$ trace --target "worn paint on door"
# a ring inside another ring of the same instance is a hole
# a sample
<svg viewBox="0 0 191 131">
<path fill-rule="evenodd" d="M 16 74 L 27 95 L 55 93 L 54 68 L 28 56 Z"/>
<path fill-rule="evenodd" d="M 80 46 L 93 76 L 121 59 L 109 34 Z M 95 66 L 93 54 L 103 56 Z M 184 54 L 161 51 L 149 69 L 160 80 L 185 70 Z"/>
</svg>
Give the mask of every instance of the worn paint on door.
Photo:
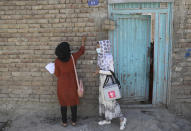
<svg viewBox="0 0 191 131">
<path fill-rule="evenodd" d="M 155 57 L 156 61 L 154 64 L 154 81 L 157 81 L 153 84 L 158 88 L 154 88 L 154 94 L 157 94 L 152 98 L 156 99 L 158 104 L 162 104 L 166 103 L 167 99 L 167 88 L 168 68 L 169 58 L 167 57 L 169 54 L 169 50 L 168 52 L 169 46 L 169 29 L 168 14 L 166 13 L 158 13 L 156 16 L 156 28 L 157 32 L 155 32 L 155 38 L 156 36 L 155 43 Z"/>
<path fill-rule="evenodd" d="M 150 21 L 148 16 L 143 16 L 151 14 L 155 20 L 153 24 L 154 26 L 152 37 L 154 41 L 154 70 L 153 91 L 153 95 L 152 104 L 169 104 L 170 98 L 170 72 L 172 41 L 172 3 L 156 2 L 150 3 L 149 1 L 144 3 L 114 3 L 109 5 L 109 17 L 116 21 L 116 29 L 109 32 L 109 38 L 113 44 L 113 51 L 115 63 L 115 69 L 119 79 L 122 83 L 122 92 L 125 99 L 126 97 L 128 101 L 136 99 L 141 100 L 147 100 L 148 96 L 147 92 L 148 88 L 148 77 L 147 73 L 149 71 L 147 67 L 149 64 L 148 56 L 146 57 L 142 57 L 147 53 L 150 41 L 146 42 L 146 41 L 151 39 L 149 37 L 150 29 L 149 23 Z M 144 36 L 144 34 L 141 29 L 145 29 L 144 30 L 148 36 Z M 141 38 L 142 45 L 138 42 Z M 138 72 L 141 78 L 137 78 Z M 138 26 L 140 28 L 134 28 Z M 139 54 L 143 54 L 140 57 Z M 147 63 L 142 62 L 146 61 Z M 139 67 L 138 69 L 135 67 Z M 142 75 L 141 77 L 140 72 Z M 142 32 L 142 34 L 139 33 Z"/>
<path fill-rule="evenodd" d="M 138 15 L 114 15 L 114 19 L 116 22 L 117 26 L 114 32 L 113 33 L 114 37 L 113 46 L 115 67 L 115 71 L 121 83 L 122 87 L 122 94 L 124 99 L 140 101 L 144 101 L 148 100 L 149 80 L 149 55 L 148 50 L 150 46 L 150 42 L 151 22 L 151 18 L 150 16 Z"/>
</svg>

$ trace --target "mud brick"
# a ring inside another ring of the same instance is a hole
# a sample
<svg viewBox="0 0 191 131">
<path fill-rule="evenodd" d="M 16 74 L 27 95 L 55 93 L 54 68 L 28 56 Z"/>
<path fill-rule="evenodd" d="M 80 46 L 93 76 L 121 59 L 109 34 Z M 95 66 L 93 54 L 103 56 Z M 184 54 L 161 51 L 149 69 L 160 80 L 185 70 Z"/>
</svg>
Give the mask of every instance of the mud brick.
<svg viewBox="0 0 191 131">
<path fill-rule="evenodd" d="M 99 35 L 105 34 L 107 36 L 109 30 L 115 30 L 115 22 L 109 19 L 107 1 L 103 0 L 99 0 L 99 5 L 94 7 L 88 7 L 88 0 L 35 0 L 37 1 L 29 0 L 13 0 L 15 1 L 0 2 L 0 73 L 0 100 L 7 100 L 20 102 L 23 101 L 28 103 L 32 102 L 43 103 L 43 102 L 50 103 L 57 103 L 56 90 L 56 84 L 57 80 L 55 76 L 49 74 L 44 67 L 49 62 L 53 61 L 56 57 L 54 53 L 56 46 L 63 41 L 69 41 L 71 48 L 75 51 L 79 50 L 82 36 L 87 36 L 86 49 L 85 55 L 80 58 L 77 65 L 79 75 L 83 78 L 86 92 L 85 99 L 81 100 L 84 104 L 88 101 L 92 102 L 92 99 L 98 96 L 98 78 L 93 78 L 92 75 L 96 68 L 96 41 L 100 40 Z M 191 21 L 190 0 L 178 1 L 180 0 L 174 0 L 173 11 L 173 28 L 172 53 L 171 78 L 169 90 L 168 94 L 171 94 L 170 103 L 174 109 L 181 112 L 185 109 L 188 109 L 187 103 L 190 102 L 191 95 L 188 89 L 191 85 L 190 81 L 191 75 L 190 73 L 191 69 L 191 56 L 185 57 L 186 50 L 191 49 Z M 177 97 L 185 97 L 181 100 L 188 102 L 186 103 L 181 103 L 183 107 L 174 106 L 179 102 L 175 102 Z M 11 92 L 10 89 L 14 89 L 16 90 Z M 107 30 L 103 30 L 105 25 Z M 178 88 L 175 92 L 174 90 Z"/>
</svg>

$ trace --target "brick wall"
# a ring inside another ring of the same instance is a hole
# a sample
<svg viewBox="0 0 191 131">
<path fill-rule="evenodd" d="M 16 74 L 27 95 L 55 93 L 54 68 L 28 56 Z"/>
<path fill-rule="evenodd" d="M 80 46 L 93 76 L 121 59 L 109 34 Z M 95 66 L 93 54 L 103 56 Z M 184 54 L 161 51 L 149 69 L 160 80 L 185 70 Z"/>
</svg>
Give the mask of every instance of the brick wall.
<svg viewBox="0 0 191 131">
<path fill-rule="evenodd" d="M 99 0 L 99 5 L 94 7 L 89 7 L 86 0 L 5 0 L 0 1 L 0 101 L 22 102 L 31 103 L 29 102 L 41 103 L 48 102 L 57 103 L 56 88 L 56 78 L 45 70 L 45 65 L 55 59 L 54 51 L 57 44 L 63 41 L 68 41 L 71 45 L 72 51 L 77 51 L 81 43 L 81 38 L 83 35 L 87 36 L 86 49 L 86 53 L 78 62 L 79 74 L 85 82 L 85 97 L 81 100 L 86 102 L 98 101 L 94 97 L 98 95 L 98 81 L 97 77 L 92 77 L 92 73 L 95 71 L 96 65 L 96 54 L 95 49 L 97 40 L 105 39 L 107 33 L 103 32 L 101 29 L 101 22 L 107 15 L 107 3 L 103 0 Z"/>
<path fill-rule="evenodd" d="M 174 7 L 174 24 L 173 50 L 172 57 L 173 55 L 172 62 L 172 81 L 171 104 L 176 111 L 177 113 L 184 114 L 191 117 L 190 111 L 191 109 L 191 56 L 185 54 L 188 53 L 188 50 L 191 49 L 191 1 L 189 0 L 175 0 Z M 191 51 L 190 54 L 191 55 Z"/>
<path fill-rule="evenodd" d="M 85 82 L 85 98 L 82 99 L 82 103 L 92 103 L 97 102 L 98 90 L 98 81 L 97 77 L 92 77 L 92 73 L 95 71 L 96 63 L 96 54 L 95 49 L 96 41 L 107 38 L 107 31 L 102 31 L 102 24 L 107 16 L 107 2 L 104 0 L 99 0 L 99 5 L 94 7 L 88 7 L 87 0 L 8 0 L 2 0 L 0 3 L 0 101 L 8 102 L 41 103 L 57 103 L 56 92 L 56 78 L 48 73 L 45 69 L 44 66 L 55 59 L 54 50 L 57 45 L 62 41 L 68 41 L 75 52 L 79 48 L 82 35 L 87 35 L 86 52 L 78 62 L 79 74 Z M 191 0 L 175 0 L 174 4 L 173 39 L 172 60 L 171 87 L 170 98 L 171 102 L 169 107 L 178 113 L 190 116 L 191 102 L 191 56 L 185 56 L 185 54 L 191 47 Z M 89 110 L 94 109 L 95 106 Z"/>
</svg>

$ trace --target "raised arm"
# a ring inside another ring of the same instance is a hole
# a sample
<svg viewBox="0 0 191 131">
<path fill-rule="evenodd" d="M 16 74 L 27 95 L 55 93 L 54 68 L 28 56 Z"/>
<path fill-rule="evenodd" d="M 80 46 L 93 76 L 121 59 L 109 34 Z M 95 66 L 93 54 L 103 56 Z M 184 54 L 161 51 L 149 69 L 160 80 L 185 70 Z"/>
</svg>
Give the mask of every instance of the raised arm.
<svg viewBox="0 0 191 131">
<path fill-rule="evenodd" d="M 74 59 L 77 60 L 80 56 L 84 54 L 85 50 L 85 45 L 86 37 L 82 37 L 82 42 L 81 47 L 78 52 L 74 53 L 73 56 L 74 54 Z"/>
</svg>

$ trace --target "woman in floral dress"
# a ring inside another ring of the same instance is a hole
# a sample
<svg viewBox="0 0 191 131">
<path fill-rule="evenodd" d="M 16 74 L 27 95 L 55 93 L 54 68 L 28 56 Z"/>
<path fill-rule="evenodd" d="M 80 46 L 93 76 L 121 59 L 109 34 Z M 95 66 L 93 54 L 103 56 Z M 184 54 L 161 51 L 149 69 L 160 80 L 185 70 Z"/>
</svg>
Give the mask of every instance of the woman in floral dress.
<svg viewBox="0 0 191 131">
<path fill-rule="evenodd" d="M 124 130 L 127 120 L 122 113 L 120 107 L 119 103 L 115 100 L 110 101 L 106 101 L 104 97 L 103 88 L 104 83 L 107 76 L 108 75 L 112 75 L 109 70 L 113 71 L 114 73 L 113 58 L 111 52 L 111 44 L 109 40 L 105 40 L 103 41 L 99 41 L 97 45 L 97 49 L 96 50 L 98 54 L 98 68 L 95 74 L 100 74 L 99 81 L 99 115 L 102 116 L 104 115 L 105 119 L 106 120 L 99 121 L 98 124 L 101 125 L 110 124 L 112 119 L 115 118 L 120 118 L 120 130 Z"/>
</svg>

